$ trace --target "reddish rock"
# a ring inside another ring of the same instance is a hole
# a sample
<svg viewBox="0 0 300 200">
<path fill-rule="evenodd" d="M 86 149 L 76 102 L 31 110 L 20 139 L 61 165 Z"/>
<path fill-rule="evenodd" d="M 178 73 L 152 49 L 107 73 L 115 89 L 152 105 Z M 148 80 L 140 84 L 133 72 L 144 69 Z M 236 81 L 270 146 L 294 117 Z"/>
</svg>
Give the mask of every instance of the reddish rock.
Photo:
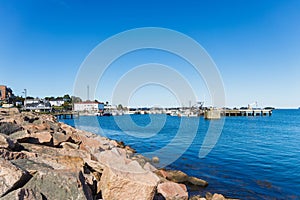
<svg viewBox="0 0 300 200">
<path fill-rule="evenodd" d="M 155 173 L 156 174 L 161 177 L 166 179 L 168 175 L 167 171 L 166 171 L 162 169 L 158 169 L 160 170 L 156 170 Z"/>
<path fill-rule="evenodd" d="M 41 144 L 46 143 L 50 143 L 52 139 L 52 136 L 49 131 L 45 131 L 41 132 L 31 133 L 31 134 L 27 136 L 30 138 L 36 139 L 39 141 L 37 142 Z"/>
<path fill-rule="evenodd" d="M 7 149 L 11 149 L 15 148 L 16 145 L 14 141 L 9 138 L 9 137 L 5 135 L 0 133 L 0 149 L 3 148 Z"/>
<path fill-rule="evenodd" d="M 59 145 L 65 149 L 79 149 L 79 145 L 77 144 L 76 144 L 69 142 L 63 142 Z"/>
<path fill-rule="evenodd" d="M 212 200 L 226 200 L 226 199 L 223 195 L 215 193 L 212 197 Z"/>
<path fill-rule="evenodd" d="M 160 183 L 157 188 L 157 192 L 163 195 L 166 200 L 187 200 L 188 198 L 188 194 L 187 189 L 185 185 L 172 182 L 163 182 L 165 183 Z"/>
<path fill-rule="evenodd" d="M 68 125 L 63 123 L 58 123 L 58 124 L 62 130 L 64 130 L 67 135 L 72 135 L 72 134 L 77 132 L 77 130 L 71 126 Z"/>
<path fill-rule="evenodd" d="M 54 132 L 52 136 L 53 138 L 53 144 L 54 146 L 58 146 L 63 142 L 67 142 L 69 140 L 70 136 L 66 134 L 59 132 L 55 132 L 55 134 Z"/>
<path fill-rule="evenodd" d="M 91 168 L 95 171 L 101 173 L 102 173 L 105 167 L 106 166 L 101 163 L 97 161 L 89 160 L 85 160 L 85 163 Z"/>
<path fill-rule="evenodd" d="M 0 197 L 6 194 L 8 191 L 16 189 L 19 185 L 25 184 L 30 178 L 30 174 L 25 171 L 17 167 L 10 162 L 1 158 L 0 159 Z"/>
<path fill-rule="evenodd" d="M 147 200 L 152 200 L 154 196 L 157 184 L 159 180 L 157 176 L 151 172 L 143 170 L 139 164 L 135 161 L 125 165 L 123 164 L 115 163 L 114 166 L 109 167 L 105 167 L 101 177 L 100 186 L 102 194 L 103 199 L 119 199 L 142 200 L 140 199 Z"/>
<path fill-rule="evenodd" d="M 143 167 L 146 171 L 150 171 L 153 172 L 157 170 L 157 168 L 156 168 L 148 162 L 146 162 L 146 163 Z"/>
</svg>

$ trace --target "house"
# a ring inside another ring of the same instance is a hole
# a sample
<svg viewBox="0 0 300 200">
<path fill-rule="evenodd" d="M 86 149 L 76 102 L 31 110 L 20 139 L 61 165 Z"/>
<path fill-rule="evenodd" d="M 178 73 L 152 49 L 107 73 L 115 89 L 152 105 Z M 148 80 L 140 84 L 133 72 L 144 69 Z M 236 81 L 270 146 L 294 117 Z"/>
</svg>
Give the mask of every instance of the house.
<svg viewBox="0 0 300 200">
<path fill-rule="evenodd" d="M 51 100 L 48 102 L 52 105 L 50 106 L 58 106 L 58 107 L 63 105 L 65 101 L 63 100 Z"/>
<path fill-rule="evenodd" d="M 6 86 L 2 85 L 0 85 L 0 101 L 5 101 L 9 100 L 9 98 L 13 97 L 13 93 L 11 89 Z"/>
<path fill-rule="evenodd" d="M 97 112 L 101 110 L 103 110 L 104 106 L 104 104 L 102 103 L 89 101 L 85 101 L 85 102 L 74 103 L 74 111 L 83 112 Z"/>
<path fill-rule="evenodd" d="M 25 106 L 25 110 L 36 111 L 34 112 L 39 112 L 44 111 L 42 112 L 51 111 L 51 104 L 48 102 L 39 101 L 39 102 L 28 103 L 28 101 Z"/>
<path fill-rule="evenodd" d="M 25 107 L 28 103 L 29 104 L 40 103 L 40 99 L 36 98 L 37 99 L 25 99 L 24 102 Z"/>
</svg>

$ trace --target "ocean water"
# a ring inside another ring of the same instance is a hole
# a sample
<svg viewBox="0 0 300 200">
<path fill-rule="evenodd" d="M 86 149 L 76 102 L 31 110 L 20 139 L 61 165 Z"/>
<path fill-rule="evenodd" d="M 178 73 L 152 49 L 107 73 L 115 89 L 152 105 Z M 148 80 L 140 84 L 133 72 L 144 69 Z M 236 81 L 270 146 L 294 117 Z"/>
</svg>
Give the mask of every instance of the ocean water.
<svg viewBox="0 0 300 200">
<path fill-rule="evenodd" d="M 189 188 L 190 194 L 221 193 L 228 197 L 244 199 L 300 199 L 300 110 L 274 110 L 272 116 L 256 117 L 226 117 L 222 132 L 214 148 L 203 158 L 199 158 L 199 152 L 210 123 L 219 123 L 215 121 L 209 121 L 202 118 L 183 118 L 161 115 L 133 115 L 129 117 L 138 126 L 132 126 L 128 123 L 121 123 L 127 120 L 129 116 L 107 117 L 100 117 L 82 116 L 78 119 L 71 120 L 67 119 L 62 121 L 73 126 L 105 136 L 112 139 L 121 140 L 135 149 L 140 153 L 147 155 L 156 155 L 161 158 L 163 164 L 167 164 L 166 168 L 182 170 L 188 174 L 201 178 L 209 182 L 209 186 L 205 188 Z M 159 122 L 148 126 L 154 121 Z M 165 151 L 156 151 L 161 148 Z M 196 133 L 193 132 L 196 125 Z"/>
</svg>

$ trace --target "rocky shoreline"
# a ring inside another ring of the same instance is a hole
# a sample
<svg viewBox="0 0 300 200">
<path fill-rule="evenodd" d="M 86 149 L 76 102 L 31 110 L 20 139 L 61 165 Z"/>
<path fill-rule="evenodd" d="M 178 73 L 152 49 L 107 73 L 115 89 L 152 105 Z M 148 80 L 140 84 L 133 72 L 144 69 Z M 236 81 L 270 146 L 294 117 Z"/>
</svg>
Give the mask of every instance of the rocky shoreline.
<svg viewBox="0 0 300 200">
<path fill-rule="evenodd" d="M 139 200 L 164 200 L 185 200 L 189 199 L 196 200 L 222 200 L 226 199 L 223 195 L 206 193 L 206 197 L 194 196 L 189 198 L 186 183 L 202 187 L 207 186 L 207 182 L 196 177 L 191 177 L 180 171 L 172 170 L 156 169 L 151 162 L 159 162 L 158 158 L 149 159 L 135 153 L 133 149 L 123 143 L 80 130 L 59 122 L 51 115 L 46 115 L 30 113 L 20 113 L 18 109 L 6 109 L 0 108 L 0 199 L 6 200 L 16 199 L 21 200 L 50 199 L 91 199 L 118 200 L 122 199 Z"/>
</svg>

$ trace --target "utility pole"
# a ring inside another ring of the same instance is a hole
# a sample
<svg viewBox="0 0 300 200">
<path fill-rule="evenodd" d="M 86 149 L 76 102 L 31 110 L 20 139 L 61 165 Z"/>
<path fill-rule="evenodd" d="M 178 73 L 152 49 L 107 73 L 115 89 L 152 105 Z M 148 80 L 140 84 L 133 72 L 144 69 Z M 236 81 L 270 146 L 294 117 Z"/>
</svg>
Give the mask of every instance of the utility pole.
<svg viewBox="0 0 300 200">
<path fill-rule="evenodd" d="M 25 100 L 24 101 L 24 106 L 26 109 L 26 103 L 27 93 L 27 89 L 24 89 Z"/>
<path fill-rule="evenodd" d="M 87 99 L 89 102 L 89 85 L 87 85 Z"/>
</svg>

